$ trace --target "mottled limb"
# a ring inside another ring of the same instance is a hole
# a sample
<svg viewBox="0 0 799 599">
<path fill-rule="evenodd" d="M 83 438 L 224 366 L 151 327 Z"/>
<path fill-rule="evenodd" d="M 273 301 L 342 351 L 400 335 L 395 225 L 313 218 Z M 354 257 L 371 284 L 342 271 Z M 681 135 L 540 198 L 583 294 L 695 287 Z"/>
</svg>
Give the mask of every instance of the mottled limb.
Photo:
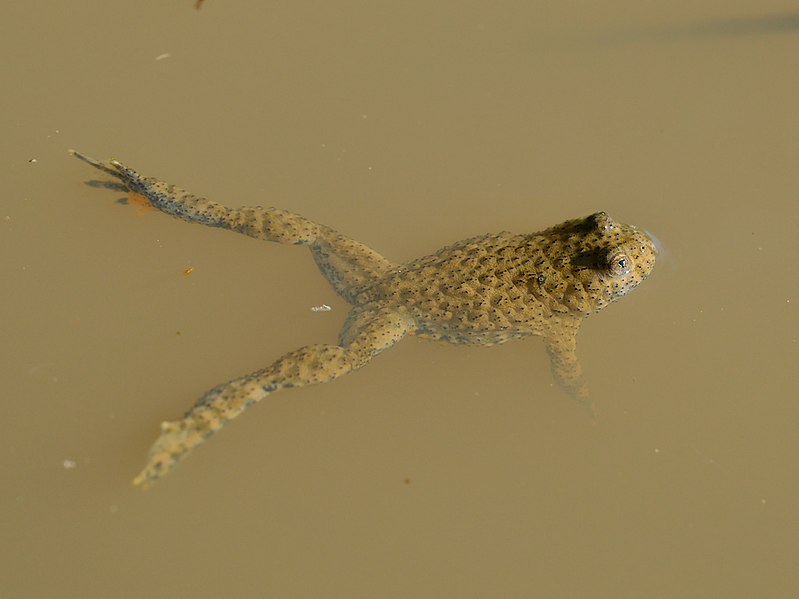
<svg viewBox="0 0 799 599">
<path fill-rule="evenodd" d="M 203 442 L 250 406 L 278 390 L 328 382 L 362 366 L 374 356 L 398 341 L 411 329 L 412 323 L 404 315 L 390 311 L 374 312 L 356 310 L 351 314 L 339 345 L 311 345 L 286 354 L 268 367 L 214 388 L 205 394 L 181 420 L 162 423 L 160 435 L 150 450 L 147 464 L 133 482 L 145 488 L 151 485 L 170 471 L 196 446 Z"/>
<path fill-rule="evenodd" d="M 141 195 L 154 207 L 161 211 L 190 222 L 227 229 L 258 239 L 281 243 L 309 246 L 319 268 L 337 292 L 352 304 L 362 289 L 381 277 L 394 265 L 369 247 L 339 233 L 335 230 L 288 211 L 271 207 L 254 207 L 232 208 L 190 193 L 178 187 L 151 177 L 143 177 L 129 167 L 115 160 L 103 162 L 94 159 L 70 149 L 71 154 L 118 180 L 114 185 Z"/>
<path fill-rule="evenodd" d="M 589 396 L 589 389 L 583 378 L 582 368 L 577 358 L 576 345 L 576 336 L 579 325 L 579 320 L 574 326 L 564 326 L 556 331 L 545 337 L 545 345 L 550 359 L 551 371 L 555 380 L 571 397 L 590 409 L 593 414 L 593 406 Z"/>
</svg>

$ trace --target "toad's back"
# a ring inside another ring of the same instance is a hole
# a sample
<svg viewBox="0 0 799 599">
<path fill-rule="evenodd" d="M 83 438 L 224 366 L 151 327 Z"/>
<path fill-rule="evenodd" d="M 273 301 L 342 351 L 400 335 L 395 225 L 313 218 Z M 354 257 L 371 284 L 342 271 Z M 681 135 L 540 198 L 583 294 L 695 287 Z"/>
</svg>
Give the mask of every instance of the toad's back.
<svg viewBox="0 0 799 599">
<path fill-rule="evenodd" d="M 444 248 L 438 252 L 393 269 L 360 299 L 367 301 L 379 300 L 407 309 L 417 323 L 416 335 L 458 343 L 495 344 L 529 335 L 556 335 L 558 328 L 572 329 L 581 318 L 597 311 L 634 288 L 651 271 L 655 257 L 654 246 L 648 237 L 633 227 L 617 223 L 603 212 L 581 219 L 576 219 L 538 233 L 526 235 L 502 233 L 471 238 Z"/>
</svg>

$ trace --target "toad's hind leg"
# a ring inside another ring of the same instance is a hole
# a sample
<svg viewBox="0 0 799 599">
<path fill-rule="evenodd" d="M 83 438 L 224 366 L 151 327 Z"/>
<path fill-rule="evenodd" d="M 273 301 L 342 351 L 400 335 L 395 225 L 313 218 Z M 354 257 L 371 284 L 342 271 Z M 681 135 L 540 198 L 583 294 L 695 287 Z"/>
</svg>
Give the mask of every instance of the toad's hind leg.
<svg viewBox="0 0 799 599">
<path fill-rule="evenodd" d="M 311 345 L 286 354 L 268 367 L 219 386 L 207 392 L 181 420 L 162 423 L 160 436 L 151 448 L 145 469 L 134 479 L 134 484 L 147 487 L 173 469 L 188 453 L 253 404 L 278 390 L 327 382 L 361 367 L 375 355 L 399 341 L 412 327 L 411 321 L 402 314 L 387 310 L 360 310 L 356 308 L 348 320 L 338 345 Z"/>
<path fill-rule="evenodd" d="M 143 177 L 132 169 L 114 160 L 102 163 L 71 149 L 73 155 L 118 180 L 117 185 L 142 196 L 155 208 L 187 221 L 232 230 L 259 239 L 281 243 L 309 246 L 319 268 L 337 292 L 352 304 L 361 291 L 388 271 L 394 265 L 369 247 L 343 235 L 329 227 L 319 224 L 292 212 L 270 207 L 254 207 L 230 208 L 216 202 L 191 194 L 180 188 L 151 177 Z"/>
</svg>

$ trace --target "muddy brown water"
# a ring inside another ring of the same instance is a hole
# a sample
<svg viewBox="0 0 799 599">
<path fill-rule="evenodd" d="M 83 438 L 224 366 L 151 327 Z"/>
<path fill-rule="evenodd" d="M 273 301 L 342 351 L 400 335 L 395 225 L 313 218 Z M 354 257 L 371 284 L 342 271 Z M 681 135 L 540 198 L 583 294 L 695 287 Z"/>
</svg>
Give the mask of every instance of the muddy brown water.
<svg viewBox="0 0 799 599">
<path fill-rule="evenodd" d="M 299 4 L 207 2 L 97 2 L 20 4 L 5 11 L 3 22 L 3 194 L 0 209 L 2 527 L 0 585 L 3 597 L 711 597 L 791 597 L 799 594 L 796 465 L 799 332 L 796 240 L 799 138 L 799 26 L 786 3 L 702 2 L 688 5 L 503 3 Z M 117 203 L 119 193 L 82 184 L 95 175 L 66 153 L 72 146 L 99 158 L 117 157 L 138 169 L 231 205 L 274 204 L 329 224 L 401 262 L 465 237 L 498 230 L 532 231 L 599 210 L 652 232 L 664 247 L 652 276 L 634 293 L 584 323 L 578 346 L 599 415 L 594 423 L 553 385 L 539 338 L 492 348 L 465 348 L 407 339 L 359 371 L 327 385 L 285 392 L 258 405 L 146 493 L 130 486 L 162 421 L 179 417 L 207 388 L 260 367 L 301 344 L 333 341 L 348 309 L 318 274 L 306 250 L 267 244 Z"/>
</svg>

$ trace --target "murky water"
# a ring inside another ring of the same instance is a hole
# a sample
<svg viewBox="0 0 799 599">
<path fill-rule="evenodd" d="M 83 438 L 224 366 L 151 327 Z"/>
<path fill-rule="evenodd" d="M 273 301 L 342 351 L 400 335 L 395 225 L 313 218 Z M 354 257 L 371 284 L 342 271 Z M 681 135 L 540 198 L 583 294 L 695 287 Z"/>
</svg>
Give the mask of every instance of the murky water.
<svg viewBox="0 0 799 599">
<path fill-rule="evenodd" d="M 796 249 L 799 131 L 799 18 L 786 3 L 705 2 L 688 6 L 616 2 L 593 5 L 347 2 L 318 5 L 205 1 L 199 11 L 186 2 L 99 2 L 20 4 L 5 11 L 2 42 L 4 192 L 0 207 L 2 423 L 2 595 L 10 597 L 710 597 L 792 597 L 799 593 L 797 506 L 799 303 Z M 65 153 L 71 146 L 101 158 L 109 156 L 229 205 L 276 204 L 337 228 L 400 262 L 469 235 L 506 229 L 531 231 L 599 210 L 653 232 L 666 249 L 652 277 L 633 294 L 584 324 L 579 347 L 599 415 L 595 424 L 552 385 L 543 345 L 536 339 L 494 348 L 463 348 L 407 339 L 358 372 L 327 385 L 278 394 L 236 421 L 148 493 L 130 487 L 162 420 L 179 417 L 207 388 L 260 367 L 301 344 L 333 341 L 348 308 L 322 280 L 306 250 L 267 244 L 116 203 L 119 193 L 83 185 L 96 175 Z"/>
</svg>

